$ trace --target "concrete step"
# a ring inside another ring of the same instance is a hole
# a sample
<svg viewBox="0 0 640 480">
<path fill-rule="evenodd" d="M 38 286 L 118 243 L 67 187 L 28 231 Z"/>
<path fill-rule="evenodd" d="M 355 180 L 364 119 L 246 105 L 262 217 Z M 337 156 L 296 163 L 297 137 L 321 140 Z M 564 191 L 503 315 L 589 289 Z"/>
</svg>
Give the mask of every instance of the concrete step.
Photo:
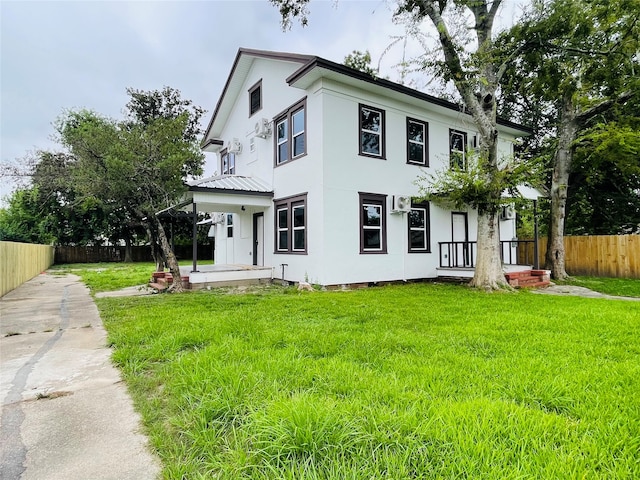
<svg viewBox="0 0 640 480">
<path fill-rule="evenodd" d="M 149 285 L 152 288 L 159 290 L 164 290 L 168 288 L 173 282 L 173 275 L 169 272 L 153 272 Z M 190 289 L 191 285 L 189 282 L 189 276 L 184 274 L 181 278 L 186 289 Z"/>
</svg>

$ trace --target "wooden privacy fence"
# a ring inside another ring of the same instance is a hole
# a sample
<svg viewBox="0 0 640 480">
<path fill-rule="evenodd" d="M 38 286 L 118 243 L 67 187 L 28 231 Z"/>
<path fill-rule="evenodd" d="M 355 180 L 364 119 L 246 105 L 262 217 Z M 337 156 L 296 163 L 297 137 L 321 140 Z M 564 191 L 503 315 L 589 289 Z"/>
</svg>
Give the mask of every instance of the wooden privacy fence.
<svg viewBox="0 0 640 480">
<path fill-rule="evenodd" d="M 565 267 L 568 274 L 573 275 L 625 278 L 640 278 L 640 235 L 621 235 L 617 236 L 564 236 L 565 256 Z M 547 243 L 547 238 L 539 238 L 539 258 L 540 266 L 544 268 Z M 528 252 L 523 249 L 518 254 L 522 257 L 533 258 L 533 245 L 527 245 Z"/>
<path fill-rule="evenodd" d="M 125 247 L 121 246 L 58 246 L 55 250 L 55 264 L 78 263 L 121 262 L 125 260 Z M 131 250 L 132 262 L 149 262 L 153 261 L 150 246 L 133 246 Z M 192 260 L 192 246 L 188 246 L 174 246 L 174 252 L 179 260 Z M 213 255 L 212 245 L 198 245 L 198 260 L 213 260 Z"/>
<path fill-rule="evenodd" d="M 54 263 L 54 247 L 52 246 L 0 241 L 0 296 L 3 296 L 23 283 L 29 280 L 48 268 Z"/>
</svg>

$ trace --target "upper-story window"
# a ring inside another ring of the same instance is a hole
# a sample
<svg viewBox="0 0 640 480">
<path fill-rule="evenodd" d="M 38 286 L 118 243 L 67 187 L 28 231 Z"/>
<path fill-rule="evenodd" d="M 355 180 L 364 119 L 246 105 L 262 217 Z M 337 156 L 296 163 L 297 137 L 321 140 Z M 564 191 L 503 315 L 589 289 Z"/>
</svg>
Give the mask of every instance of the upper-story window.
<svg viewBox="0 0 640 480">
<path fill-rule="evenodd" d="M 275 126 L 275 160 L 276 166 L 286 162 L 300 157 L 306 155 L 306 99 L 303 99 L 277 117 L 274 122 Z"/>
<path fill-rule="evenodd" d="M 466 150 L 467 140 L 467 133 L 451 129 L 449 130 L 450 140 L 450 169 L 466 170 L 467 166 Z"/>
<path fill-rule="evenodd" d="M 235 164 L 235 153 L 229 152 L 226 150 L 221 151 L 221 174 L 226 175 L 234 175 L 236 171 Z"/>
<path fill-rule="evenodd" d="M 360 104 L 359 107 L 359 154 L 361 155 L 381 158 L 385 158 L 385 111 L 381 109 Z"/>
<path fill-rule="evenodd" d="M 428 124 L 422 121 L 410 118 L 407 118 L 406 129 L 407 127 L 407 163 L 423 166 L 429 166 L 428 153 Z"/>
<path fill-rule="evenodd" d="M 262 79 L 249 89 L 249 116 L 251 116 L 258 111 L 262 109 Z"/>
</svg>

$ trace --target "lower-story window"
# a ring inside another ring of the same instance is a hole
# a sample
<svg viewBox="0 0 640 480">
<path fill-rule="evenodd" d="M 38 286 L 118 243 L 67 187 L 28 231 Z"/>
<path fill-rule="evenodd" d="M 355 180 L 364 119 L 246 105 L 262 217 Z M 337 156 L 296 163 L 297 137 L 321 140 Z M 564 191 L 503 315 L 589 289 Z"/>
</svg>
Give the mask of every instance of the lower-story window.
<svg viewBox="0 0 640 480">
<path fill-rule="evenodd" d="M 429 205 L 428 201 L 420 203 L 413 203 L 407 217 L 408 225 L 408 251 L 411 253 L 430 253 L 430 234 Z"/>
<path fill-rule="evenodd" d="M 387 253 L 386 224 L 386 195 L 367 193 L 359 193 L 360 223 L 360 253 Z"/>
<path fill-rule="evenodd" d="M 292 253 L 307 254 L 307 222 L 306 193 L 274 201 L 275 207 L 275 249 L 276 253 Z"/>
<path fill-rule="evenodd" d="M 228 239 L 233 237 L 233 214 L 231 213 L 226 214 L 227 235 Z"/>
</svg>

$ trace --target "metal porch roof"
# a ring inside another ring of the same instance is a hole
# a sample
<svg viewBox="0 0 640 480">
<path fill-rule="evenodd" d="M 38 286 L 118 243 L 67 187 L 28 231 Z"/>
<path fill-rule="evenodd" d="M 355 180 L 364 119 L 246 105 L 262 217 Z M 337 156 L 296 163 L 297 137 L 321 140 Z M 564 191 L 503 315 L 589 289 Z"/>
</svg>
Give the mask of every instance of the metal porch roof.
<svg viewBox="0 0 640 480">
<path fill-rule="evenodd" d="M 265 182 L 259 179 L 253 177 L 236 175 L 220 175 L 200 180 L 189 182 L 189 191 L 236 193 L 248 193 L 269 195 L 273 195 L 273 189 Z"/>
</svg>

